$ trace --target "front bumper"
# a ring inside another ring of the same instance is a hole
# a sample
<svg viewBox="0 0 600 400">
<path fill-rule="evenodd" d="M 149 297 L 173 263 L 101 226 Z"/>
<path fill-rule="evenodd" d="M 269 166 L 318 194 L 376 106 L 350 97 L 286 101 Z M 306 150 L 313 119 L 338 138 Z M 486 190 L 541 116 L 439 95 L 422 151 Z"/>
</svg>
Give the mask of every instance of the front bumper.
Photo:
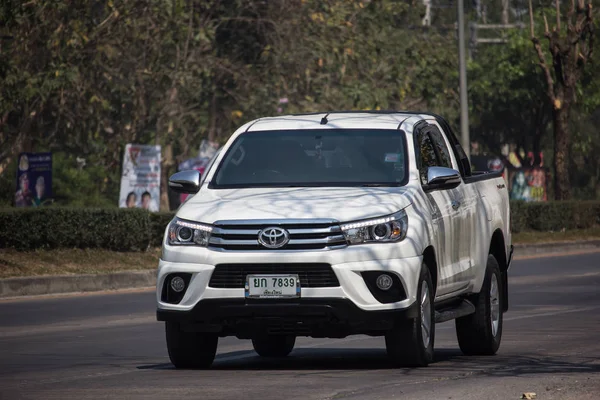
<svg viewBox="0 0 600 400">
<path fill-rule="evenodd" d="M 282 334 L 302 336 L 340 338 L 355 334 L 381 335 L 399 321 L 417 316 L 417 302 L 413 303 L 409 308 L 380 311 L 364 311 L 348 299 L 314 298 L 302 298 L 291 300 L 210 299 L 199 301 L 190 311 L 181 311 L 157 309 L 157 320 L 178 323 L 184 331 L 213 332 L 223 336 L 235 336 L 246 339 L 265 334 L 273 335 Z"/>
<path fill-rule="evenodd" d="M 339 281 L 339 286 L 331 287 L 301 287 L 301 299 L 347 299 L 355 306 L 364 311 L 377 311 L 406 309 L 416 301 L 417 283 L 422 264 L 422 257 L 367 259 L 356 261 L 347 261 L 339 258 L 351 249 L 344 249 L 330 252 L 298 252 L 291 254 L 250 255 L 242 253 L 227 252 L 219 253 L 208 263 L 171 262 L 160 260 L 159 265 L 156 296 L 159 310 L 190 311 L 201 301 L 212 299 L 245 300 L 244 288 L 221 288 L 211 287 L 209 283 L 216 264 L 256 264 L 277 262 L 281 264 L 294 263 L 328 263 Z M 369 289 L 362 274 L 368 271 L 378 271 L 396 275 L 403 286 L 406 299 L 393 303 L 383 303 L 377 300 Z M 173 273 L 187 273 L 192 275 L 183 297 L 176 305 L 161 300 L 162 290 L 167 276 Z M 360 254 L 369 254 L 366 245 Z M 371 258 L 375 255 L 370 253 Z"/>
</svg>

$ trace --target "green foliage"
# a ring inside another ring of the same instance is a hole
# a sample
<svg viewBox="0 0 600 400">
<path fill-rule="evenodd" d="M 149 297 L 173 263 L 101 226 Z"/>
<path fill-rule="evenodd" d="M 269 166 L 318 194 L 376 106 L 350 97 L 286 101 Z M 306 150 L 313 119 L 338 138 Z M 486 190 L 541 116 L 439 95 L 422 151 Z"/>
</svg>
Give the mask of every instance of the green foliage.
<svg viewBox="0 0 600 400">
<path fill-rule="evenodd" d="M 511 231 L 516 232 L 520 232 L 529 230 L 529 222 L 528 215 L 529 205 L 534 203 L 529 203 L 522 201 L 510 201 L 510 219 Z"/>
<path fill-rule="evenodd" d="M 585 229 L 600 225 L 600 201 L 563 201 L 535 202 L 527 203 L 519 201 L 511 201 L 511 228 L 513 232 L 534 231 L 556 231 L 580 229 Z"/>
<path fill-rule="evenodd" d="M 110 183 L 118 183 L 120 176 L 117 170 L 107 170 L 101 166 L 93 163 L 93 159 L 87 160 L 84 167 L 78 167 L 76 157 L 68 155 L 64 153 L 55 153 L 53 156 L 53 187 L 55 204 L 82 207 L 99 207 L 106 208 L 117 207 L 118 203 L 118 186 Z"/>
<path fill-rule="evenodd" d="M 400 109 L 433 111 L 444 116 L 454 125 L 458 125 L 458 62 L 453 8 L 435 10 L 431 29 L 420 27 L 423 10 L 421 1 L 301 0 L 260 2 L 248 0 L 134 1 L 117 0 L 86 2 L 59 0 L 20 1 L 6 0 L 0 7 L 0 156 L 0 204 L 12 204 L 16 155 L 21 151 L 51 151 L 56 154 L 55 191 L 58 204 L 109 207 L 117 204 L 122 153 L 125 143 L 154 143 L 163 145 L 163 174 L 171 173 L 176 163 L 196 154 L 199 143 L 206 137 L 223 143 L 237 127 L 254 118 L 276 114 L 347 109 Z M 551 159 L 551 139 L 547 133 L 550 112 L 543 105 L 544 82 L 526 29 L 510 32 L 508 45 L 480 45 L 473 61 L 469 65 L 469 95 L 472 138 L 495 154 L 504 142 L 512 142 L 527 151 L 540 149 L 546 151 L 546 160 Z M 577 92 L 582 103 L 573 159 L 590 164 L 590 155 L 599 149 L 590 117 L 600 108 L 600 76 L 589 67 Z M 594 198 L 600 190 L 600 158 L 596 157 L 594 169 L 578 182 L 585 187 L 580 197 Z M 489 22 L 498 22 L 499 0 L 486 4 Z M 78 169 L 75 157 L 86 158 L 84 169 Z M 473 4 L 466 2 L 467 12 L 474 18 Z M 594 64 L 600 63 L 600 52 L 595 52 Z"/>
<path fill-rule="evenodd" d="M 148 212 L 141 210 L 116 209 L 112 210 L 102 209 L 49 207 L 38 209 L 10 209 L 0 211 L 0 248 L 14 248 L 20 250 L 63 248 L 99 248 L 122 251 L 135 251 L 146 250 L 150 244 L 156 245 L 157 241 L 152 231 Z"/>
<path fill-rule="evenodd" d="M 552 121 L 552 110 L 547 94 L 547 83 L 532 44 L 529 28 L 513 30 L 507 34 L 508 43 L 504 45 L 480 45 L 473 61 L 469 63 L 469 93 L 471 132 L 471 140 L 479 142 L 484 152 L 500 155 L 501 145 L 508 144 L 525 154 L 544 152 L 544 166 L 552 166 L 554 158 L 554 138 L 551 133 Z M 600 199 L 600 158 L 595 156 L 600 150 L 600 139 L 596 127 L 600 120 L 600 80 L 594 66 L 584 69 L 583 79 L 577 83 L 577 103 L 572 107 L 570 125 L 572 136 L 570 147 L 569 172 L 575 199 Z M 549 20 L 556 20 L 552 3 L 545 11 Z M 535 25 L 540 29 L 545 25 L 540 14 L 536 14 Z M 592 66 L 600 63 L 600 52 L 595 51 Z M 546 54 L 547 63 L 551 61 L 550 55 Z"/>
<path fill-rule="evenodd" d="M 17 189 L 16 177 L 17 161 L 8 165 L 8 167 L 4 173 L 0 175 L 0 208 L 7 207 L 14 205 L 14 200 L 15 192 Z"/>
<path fill-rule="evenodd" d="M 546 84 L 526 29 L 510 32 L 508 44 L 501 46 L 481 47 L 473 61 L 469 65 L 469 95 L 472 130 L 472 138 L 482 143 L 491 152 L 498 154 L 501 146 L 506 143 L 513 143 L 525 151 L 539 151 L 543 137 L 551 120 L 551 110 L 544 98 Z"/>
</svg>

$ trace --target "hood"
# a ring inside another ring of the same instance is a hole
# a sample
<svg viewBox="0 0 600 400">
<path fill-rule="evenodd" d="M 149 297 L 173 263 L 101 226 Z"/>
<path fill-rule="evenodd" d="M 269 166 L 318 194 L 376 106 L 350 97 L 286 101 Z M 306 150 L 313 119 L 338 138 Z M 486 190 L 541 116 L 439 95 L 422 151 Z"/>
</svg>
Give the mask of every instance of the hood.
<svg viewBox="0 0 600 400">
<path fill-rule="evenodd" d="M 407 195 L 408 190 L 404 187 L 383 187 L 373 188 L 363 187 L 341 188 L 268 188 L 236 189 L 209 189 L 205 186 L 195 195 L 190 197 L 180 208 L 177 213 L 178 218 L 201 222 L 210 223 L 221 220 L 239 220 L 288 219 L 334 219 L 341 222 L 376 217 L 393 213 L 407 207 L 411 203 Z"/>
</svg>

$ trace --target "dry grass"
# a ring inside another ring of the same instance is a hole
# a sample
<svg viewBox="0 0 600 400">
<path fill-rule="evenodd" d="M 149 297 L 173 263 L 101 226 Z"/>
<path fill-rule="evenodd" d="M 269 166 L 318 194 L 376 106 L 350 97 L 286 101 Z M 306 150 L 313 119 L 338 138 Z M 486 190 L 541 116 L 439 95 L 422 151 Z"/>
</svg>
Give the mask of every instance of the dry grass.
<svg viewBox="0 0 600 400">
<path fill-rule="evenodd" d="M 97 274 L 129 270 L 144 270 L 157 268 L 159 258 L 161 253 L 160 248 L 154 248 L 144 252 L 119 252 L 97 249 L 75 249 L 43 250 L 28 252 L 19 252 L 14 250 L 4 249 L 0 250 L 0 278 L 46 275 L 81 274 Z M 537 243 L 600 239 L 600 226 L 591 229 L 560 232 L 523 232 L 513 234 L 513 244 L 530 244 Z"/>
<path fill-rule="evenodd" d="M 28 252 L 22 252 L 4 249 L 0 250 L 0 278 L 43 275 L 82 274 L 97 274 L 128 270 L 140 270 L 157 268 L 160 255 L 160 247 L 143 252 L 119 252 L 97 249 L 73 249 L 43 250 Z"/>
</svg>

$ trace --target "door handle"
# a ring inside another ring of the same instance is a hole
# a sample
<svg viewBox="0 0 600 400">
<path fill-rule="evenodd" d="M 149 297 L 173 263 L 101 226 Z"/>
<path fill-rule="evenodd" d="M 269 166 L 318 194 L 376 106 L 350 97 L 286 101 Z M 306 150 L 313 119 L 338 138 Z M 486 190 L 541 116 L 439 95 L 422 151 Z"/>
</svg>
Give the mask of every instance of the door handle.
<svg viewBox="0 0 600 400">
<path fill-rule="evenodd" d="M 455 200 L 451 202 L 451 205 L 454 210 L 458 210 L 459 206 L 460 208 L 461 203 L 458 201 Z"/>
</svg>

